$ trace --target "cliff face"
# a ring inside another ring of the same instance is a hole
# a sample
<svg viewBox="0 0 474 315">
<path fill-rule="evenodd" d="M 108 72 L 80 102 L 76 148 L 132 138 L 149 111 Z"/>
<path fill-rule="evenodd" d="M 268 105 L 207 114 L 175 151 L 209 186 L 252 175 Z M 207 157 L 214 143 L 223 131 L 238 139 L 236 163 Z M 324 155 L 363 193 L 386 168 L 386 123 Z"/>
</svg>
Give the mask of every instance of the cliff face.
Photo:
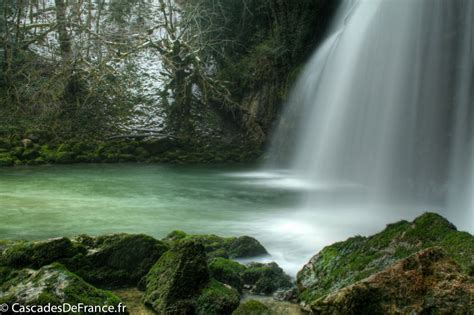
<svg viewBox="0 0 474 315">
<path fill-rule="evenodd" d="M 238 62 L 238 68 L 243 71 L 235 77 L 238 87 L 235 91 L 235 95 L 240 95 L 240 101 L 243 111 L 240 122 L 246 131 L 258 141 L 265 142 L 269 140 L 269 136 L 292 86 L 306 62 L 323 37 L 340 2 L 324 0 L 312 1 L 300 1 L 278 0 L 268 5 L 269 21 L 265 30 L 259 30 L 251 44 Z M 261 37 L 262 31 L 266 34 Z"/>
</svg>

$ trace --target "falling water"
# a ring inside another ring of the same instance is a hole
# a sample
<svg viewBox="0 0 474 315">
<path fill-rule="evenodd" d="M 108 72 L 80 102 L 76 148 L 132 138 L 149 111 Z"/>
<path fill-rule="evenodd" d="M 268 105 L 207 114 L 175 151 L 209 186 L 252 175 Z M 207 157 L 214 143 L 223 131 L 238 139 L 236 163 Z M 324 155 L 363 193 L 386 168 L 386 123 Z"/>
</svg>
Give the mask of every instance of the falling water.
<svg viewBox="0 0 474 315">
<path fill-rule="evenodd" d="M 382 209 L 381 205 L 395 205 L 398 212 L 407 207 L 417 207 L 424 211 L 439 211 L 463 229 L 474 231 L 473 180 L 473 158 L 474 80 L 473 76 L 474 2 L 467 0 L 385 0 L 346 1 L 340 8 L 331 32 L 317 50 L 296 84 L 276 133 L 272 151 L 275 156 L 281 148 L 290 149 L 291 154 L 287 164 L 292 173 L 331 192 L 323 194 L 314 189 L 306 193 L 304 200 L 305 208 L 317 208 L 321 203 L 330 204 L 363 205 Z"/>
</svg>

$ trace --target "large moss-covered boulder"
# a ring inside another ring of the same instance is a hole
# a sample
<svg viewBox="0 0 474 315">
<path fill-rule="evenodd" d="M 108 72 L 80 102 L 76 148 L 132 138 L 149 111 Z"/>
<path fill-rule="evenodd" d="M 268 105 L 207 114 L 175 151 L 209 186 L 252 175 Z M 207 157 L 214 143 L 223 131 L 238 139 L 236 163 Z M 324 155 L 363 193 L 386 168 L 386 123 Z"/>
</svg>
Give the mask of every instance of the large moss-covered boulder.
<svg viewBox="0 0 474 315">
<path fill-rule="evenodd" d="M 287 289 L 292 287 L 292 281 L 290 277 L 284 273 L 284 272 L 275 262 L 265 264 L 263 263 L 250 263 L 247 267 L 241 274 L 242 279 L 244 284 L 250 288 L 251 293 L 258 294 L 264 294 L 266 295 L 271 294 L 280 289 Z"/>
<path fill-rule="evenodd" d="M 65 265 L 71 270 L 92 284 L 106 287 L 135 286 L 148 272 L 164 252 L 168 250 L 168 246 L 161 241 L 145 235 L 116 234 L 96 237 L 81 236 L 75 239 L 74 241 L 86 248 L 86 252 L 77 255 L 70 259 L 62 260 Z"/>
<path fill-rule="evenodd" d="M 32 242 L 28 241 L 8 242 L 4 242 L 2 247 L 0 245 L 0 266 L 7 266 L 17 268 L 23 268 L 25 267 L 36 268 L 56 262 L 85 252 L 85 248 L 82 247 L 75 244 L 68 238 L 59 238 L 44 241 Z"/>
<path fill-rule="evenodd" d="M 432 213 L 425 213 L 411 222 L 403 221 L 388 225 L 386 229 L 379 233 L 369 237 L 363 237 L 359 236 L 328 246 L 322 250 L 309 261 L 297 275 L 297 284 L 300 294 L 300 300 L 306 304 L 310 304 L 328 294 L 366 278 L 388 267 L 398 260 L 403 259 L 421 250 L 434 246 L 441 246 L 447 253 L 460 267 L 462 271 L 467 274 L 474 263 L 474 236 L 466 232 L 457 231 L 455 226 L 439 215 Z"/>
<path fill-rule="evenodd" d="M 210 279 L 206 256 L 204 246 L 200 243 L 193 240 L 180 242 L 170 250 L 163 254 L 156 264 L 152 268 L 146 277 L 146 290 L 144 298 L 144 302 L 160 314 L 192 314 L 196 313 L 196 299 L 201 291 L 208 283 Z"/>
<path fill-rule="evenodd" d="M 205 235 L 195 235 L 187 234 L 182 231 L 172 231 L 165 239 L 166 241 L 175 242 L 186 240 L 196 240 L 204 245 L 206 252 L 209 257 L 222 257 L 235 259 L 238 258 L 244 258 L 255 257 L 264 255 L 268 255 L 268 253 L 264 247 L 255 239 L 249 236 L 233 237 L 221 237 L 213 234 Z"/>
<path fill-rule="evenodd" d="M 72 305 L 80 304 L 94 306 L 114 306 L 117 311 L 122 301 L 112 293 L 98 289 L 88 284 L 76 275 L 70 272 L 62 265 L 56 263 L 51 265 L 43 266 L 39 270 L 27 269 L 16 270 L 11 272 L 8 277 L 8 280 L 3 282 L 0 287 L 0 304 L 6 303 L 9 304 L 18 303 L 24 305 L 46 305 L 49 303 L 56 306 L 65 303 Z M 122 308 L 121 314 L 127 313 Z M 98 311 L 93 311 L 92 314 L 98 314 Z M 84 311 L 78 314 L 84 314 Z"/>
<path fill-rule="evenodd" d="M 200 242 L 191 239 L 178 242 L 158 260 L 146 277 L 146 290 L 144 298 L 145 304 L 151 307 L 159 314 L 177 314 L 222 315 L 230 314 L 239 305 L 240 296 L 237 290 L 226 284 L 220 282 L 210 276 L 205 248 Z"/>
<path fill-rule="evenodd" d="M 212 279 L 208 284 L 201 292 L 196 302 L 196 313 L 200 315 L 229 315 L 239 306 L 240 300 L 240 296 L 238 292 L 233 288 L 218 281 Z"/>
<path fill-rule="evenodd" d="M 463 273 L 459 265 L 452 260 L 445 251 L 440 248 L 430 248 L 419 252 L 399 261 L 386 269 L 352 285 L 332 293 L 325 297 L 315 301 L 310 305 L 312 312 L 316 314 L 375 314 L 470 314 L 474 309 L 474 279 Z"/>
</svg>

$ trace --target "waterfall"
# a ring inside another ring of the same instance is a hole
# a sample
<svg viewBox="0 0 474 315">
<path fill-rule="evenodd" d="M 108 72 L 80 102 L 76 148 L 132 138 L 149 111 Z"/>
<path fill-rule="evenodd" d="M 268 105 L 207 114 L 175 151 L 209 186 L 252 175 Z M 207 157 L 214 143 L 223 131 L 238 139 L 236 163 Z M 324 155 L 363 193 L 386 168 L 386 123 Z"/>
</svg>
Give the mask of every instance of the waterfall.
<svg viewBox="0 0 474 315">
<path fill-rule="evenodd" d="M 468 0 L 396 0 L 361 0 L 346 2 L 341 6 L 328 36 L 316 51 L 298 80 L 286 105 L 286 109 L 277 128 L 270 153 L 275 156 L 285 149 L 290 153 L 285 165 L 291 173 L 320 187 L 325 187 L 323 195 L 318 189 L 306 192 L 302 202 L 305 207 L 314 208 L 323 203 L 327 206 L 332 204 L 361 205 L 368 207 L 390 206 L 391 211 L 402 211 L 408 207 L 418 207 L 420 211 L 438 211 L 463 229 L 474 231 L 473 178 L 473 130 L 474 108 L 473 36 L 474 3 Z"/>
</svg>

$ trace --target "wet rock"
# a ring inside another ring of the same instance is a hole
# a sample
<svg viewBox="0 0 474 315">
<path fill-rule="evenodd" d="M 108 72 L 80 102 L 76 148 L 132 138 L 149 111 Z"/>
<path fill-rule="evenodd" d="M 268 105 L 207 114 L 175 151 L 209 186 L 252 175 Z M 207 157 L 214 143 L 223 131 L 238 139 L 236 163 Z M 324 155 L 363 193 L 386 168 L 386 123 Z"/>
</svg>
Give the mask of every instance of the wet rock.
<svg viewBox="0 0 474 315">
<path fill-rule="evenodd" d="M 284 273 L 284 272 L 275 262 L 266 264 L 262 263 L 251 263 L 247 266 L 246 270 L 241 273 L 242 280 L 245 285 L 250 288 L 250 293 L 257 294 L 269 295 L 280 289 L 289 289 L 293 285 L 290 277 Z"/>
<path fill-rule="evenodd" d="M 243 281 L 241 275 L 247 268 L 243 265 L 235 261 L 220 257 L 210 259 L 209 264 L 209 269 L 212 277 L 223 283 L 227 284 L 231 286 L 241 292 L 243 288 Z"/>
<path fill-rule="evenodd" d="M 300 293 L 299 297 L 302 302 L 309 304 L 325 296 L 330 293 L 350 285 L 386 268 L 400 259 L 403 259 L 421 250 L 434 246 L 441 246 L 453 260 L 459 264 L 463 272 L 468 273 L 469 266 L 474 263 L 474 237 L 468 233 L 457 231 L 455 226 L 439 215 L 432 213 L 425 213 L 412 222 L 402 221 L 389 225 L 381 232 L 369 237 L 358 236 L 326 247 L 311 259 L 297 275 L 297 285 Z"/>
<path fill-rule="evenodd" d="M 238 258 L 255 257 L 263 255 L 268 255 L 268 253 L 264 247 L 255 239 L 251 237 L 247 236 L 242 236 L 237 238 L 230 241 L 227 247 L 229 258 Z"/>
<path fill-rule="evenodd" d="M 73 258 L 61 261 L 71 270 L 76 273 L 87 281 L 93 284 L 107 287 L 134 286 L 144 277 L 164 252 L 168 250 L 168 246 L 162 242 L 146 235 L 120 234 L 109 235 L 96 237 L 91 237 L 83 235 L 73 240 L 85 248 L 87 252 L 74 256 Z"/>
<path fill-rule="evenodd" d="M 240 300 L 240 296 L 238 292 L 233 288 L 218 281 L 212 279 L 208 284 L 201 292 L 196 302 L 197 307 L 196 310 L 197 314 L 202 315 L 229 315 L 239 306 Z"/>
<path fill-rule="evenodd" d="M 206 256 L 204 246 L 198 242 L 191 240 L 181 242 L 165 253 L 152 268 L 146 277 L 146 290 L 144 300 L 145 304 L 151 307 L 157 312 L 161 314 L 196 314 L 196 299 L 201 291 L 208 283 L 210 279 Z"/>
<path fill-rule="evenodd" d="M 285 289 L 276 291 L 273 296 L 276 300 L 281 301 L 286 301 L 294 303 L 297 303 L 298 301 L 298 294 L 299 294 L 298 290 L 295 286 L 289 289 Z"/>
<path fill-rule="evenodd" d="M 166 244 L 149 236 L 140 235 L 116 234 L 96 237 L 91 237 L 83 235 L 74 239 L 62 238 L 36 242 L 23 241 L 13 242 L 3 242 L 0 246 L 0 265 L 15 268 L 23 268 L 27 267 L 36 269 L 54 262 L 59 262 L 63 264 L 70 270 L 92 284 L 107 287 L 135 286 L 139 281 L 168 248 Z"/>
<path fill-rule="evenodd" d="M 195 235 L 187 234 L 182 231 L 173 231 L 164 239 L 171 242 L 183 240 L 194 240 L 198 241 L 204 245 L 207 254 L 210 258 L 217 257 L 231 258 L 233 259 L 255 257 L 264 255 L 268 255 L 268 253 L 264 247 L 255 239 L 249 236 L 233 237 L 221 237 L 213 234 L 203 235 Z"/>
<path fill-rule="evenodd" d="M 59 261 L 63 259 L 70 258 L 81 253 L 85 253 L 85 249 L 80 246 L 76 246 L 67 238 L 59 238 L 44 241 L 32 242 L 25 241 L 11 242 L 3 246 L 3 250 L 0 246 L 0 266 L 7 266 L 15 268 L 22 268 L 26 267 L 33 268 L 38 268 Z"/>
<path fill-rule="evenodd" d="M 0 288 L 0 303 L 19 303 L 23 305 L 46 305 L 50 303 L 53 305 L 60 305 L 67 303 L 74 305 L 81 303 L 85 305 L 100 306 L 113 306 L 117 307 L 121 301 L 118 297 L 109 292 L 98 289 L 88 284 L 74 274 L 70 272 L 62 265 L 55 263 L 55 264 L 44 266 L 38 270 L 24 269 L 15 271 L 10 275 L 8 280 L 3 283 Z M 121 312 L 122 315 L 127 312 Z"/>
<path fill-rule="evenodd" d="M 309 308 L 316 314 L 433 314 L 470 314 L 474 308 L 474 282 L 472 278 L 462 272 L 460 266 L 453 261 L 442 248 L 429 248 L 399 261 L 386 269 L 352 285 L 341 289 L 323 298 L 312 303 Z"/>
<path fill-rule="evenodd" d="M 145 304 L 151 307 L 160 314 L 178 314 L 223 315 L 230 314 L 239 305 L 240 296 L 237 290 L 226 284 L 222 283 L 211 277 L 208 267 L 205 247 L 199 242 L 195 240 L 183 240 L 178 242 L 158 260 L 146 277 L 146 289 L 144 299 Z"/>
</svg>

